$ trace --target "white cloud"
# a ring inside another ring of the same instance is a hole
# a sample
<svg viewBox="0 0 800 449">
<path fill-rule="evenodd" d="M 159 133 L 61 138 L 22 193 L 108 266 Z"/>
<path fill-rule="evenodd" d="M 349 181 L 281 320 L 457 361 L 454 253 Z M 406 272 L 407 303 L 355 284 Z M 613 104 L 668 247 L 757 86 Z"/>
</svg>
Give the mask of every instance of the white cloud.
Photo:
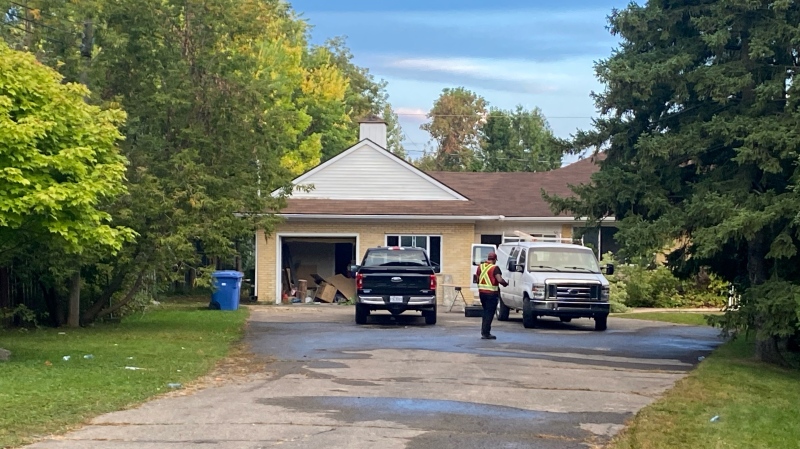
<svg viewBox="0 0 800 449">
<path fill-rule="evenodd" d="M 450 78 L 483 82 L 484 87 L 533 94 L 548 94 L 573 90 L 577 86 L 595 85 L 595 81 L 592 75 L 592 62 L 585 59 L 578 59 L 544 62 L 516 59 L 465 58 L 399 57 L 383 56 L 375 59 L 378 65 L 372 67 L 376 73 L 386 71 L 395 76 L 412 78 L 429 79 Z"/>
<path fill-rule="evenodd" d="M 428 121 L 427 115 L 428 111 L 422 108 L 414 107 L 395 107 L 394 111 L 398 116 L 399 119 L 403 122 L 417 126 Z"/>
</svg>

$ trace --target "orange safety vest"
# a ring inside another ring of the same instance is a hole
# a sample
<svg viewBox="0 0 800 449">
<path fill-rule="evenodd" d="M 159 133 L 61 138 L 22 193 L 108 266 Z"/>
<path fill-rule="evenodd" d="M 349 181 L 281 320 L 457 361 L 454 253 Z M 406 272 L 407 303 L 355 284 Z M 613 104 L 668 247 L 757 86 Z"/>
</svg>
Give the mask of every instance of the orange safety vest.
<svg viewBox="0 0 800 449">
<path fill-rule="evenodd" d="M 480 272 L 478 280 L 478 285 L 479 291 L 490 293 L 495 293 L 499 291 L 498 281 L 494 275 L 494 271 L 495 265 L 493 264 L 484 262 L 479 267 Z"/>
</svg>

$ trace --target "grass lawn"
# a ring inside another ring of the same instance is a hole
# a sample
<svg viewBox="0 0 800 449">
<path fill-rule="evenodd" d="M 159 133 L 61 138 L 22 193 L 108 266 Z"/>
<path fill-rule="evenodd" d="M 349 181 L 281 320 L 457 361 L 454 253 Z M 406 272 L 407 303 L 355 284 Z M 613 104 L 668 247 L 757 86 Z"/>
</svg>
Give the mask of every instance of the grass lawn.
<svg viewBox="0 0 800 449">
<path fill-rule="evenodd" d="M 611 317 L 659 321 L 679 324 L 696 325 L 708 325 L 705 316 L 711 313 L 693 312 L 643 312 L 641 313 L 632 313 L 612 314 Z"/>
<path fill-rule="evenodd" d="M 753 342 L 739 339 L 725 344 L 703 361 L 695 371 L 681 381 L 661 399 L 640 411 L 632 421 L 627 429 L 620 434 L 609 447 L 613 449 L 650 449 L 697 448 L 710 449 L 725 448 L 736 449 L 753 448 L 776 449 L 800 447 L 800 371 L 783 369 L 753 361 Z M 710 422 L 713 416 L 719 416 L 718 422 Z"/>
<path fill-rule="evenodd" d="M 100 414 L 129 407 L 168 390 L 167 383 L 186 383 L 206 373 L 227 354 L 233 343 L 241 340 L 248 309 L 221 312 L 207 309 L 208 301 L 182 299 L 167 302 L 145 313 L 125 318 L 121 324 L 101 324 L 90 328 L 74 329 L 0 330 L 0 346 L 12 351 L 12 361 L 0 363 L 0 447 L 14 447 L 25 443 L 38 436 L 61 432 Z M 125 367 L 142 368 L 132 370 Z"/>
</svg>

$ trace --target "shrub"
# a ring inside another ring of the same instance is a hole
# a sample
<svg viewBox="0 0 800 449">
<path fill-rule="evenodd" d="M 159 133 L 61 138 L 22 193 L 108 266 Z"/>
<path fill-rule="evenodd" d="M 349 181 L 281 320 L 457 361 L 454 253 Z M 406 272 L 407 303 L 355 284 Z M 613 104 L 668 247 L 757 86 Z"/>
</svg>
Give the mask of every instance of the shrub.
<svg viewBox="0 0 800 449">
<path fill-rule="evenodd" d="M 608 253 L 602 257 L 602 264 L 613 263 L 617 266 L 614 275 L 606 276 L 610 283 L 611 307 L 613 313 L 624 312 L 627 307 L 642 307 L 665 308 L 688 307 L 721 307 L 725 304 L 727 292 L 727 282 L 703 270 L 691 279 L 684 280 L 678 279 L 666 266 L 658 265 L 650 267 L 639 264 L 617 264 L 612 255 Z"/>
</svg>

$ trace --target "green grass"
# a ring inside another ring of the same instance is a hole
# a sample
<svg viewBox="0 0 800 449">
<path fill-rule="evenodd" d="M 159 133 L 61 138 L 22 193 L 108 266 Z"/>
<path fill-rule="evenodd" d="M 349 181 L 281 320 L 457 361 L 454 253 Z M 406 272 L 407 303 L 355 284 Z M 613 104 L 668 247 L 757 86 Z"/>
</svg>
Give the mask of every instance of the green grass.
<svg viewBox="0 0 800 449">
<path fill-rule="evenodd" d="M 688 312 L 643 312 L 641 313 L 635 313 L 613 314 L 612 317 L 659 321 L 679 324 L 696 325 L 709 325 L 704 317 L 710 313 Z"/>
<path fill-rule="evenodd" d="M 686 378 L 682 380 L 660 400 L 640 411 L 629 426 L 609 447 L 613 449 L 671 449 L 675 448 L 732 449 L 758 448 L 771 449 L 800 448 L 800 371 L 783 369 L 753 361 L 753 341 L 738 339 L 722 346 L 706 359 Z M 720 416 L 718 422 L 711 422 L 711 417 Z"/>
<path fill-rule="evenodd" d="M 138 404 L 151 397 L 169 391 L 168 382 L 186 383 L 209 371 L 219 359 L 225 356 L 233 343 L 241 339 L 248 309 L 221 312 L 206 309 L 207 302 L 181 300 L 164 304 L 145 313 L 126 318 L 119 324 L 104 324 L 81 329 L 0 330 L 0 346 L 12 351 L 11 362 L 0 363 L 0 447 L 13 447 L 26 443 L 39 436 L 62 432 L 99 414 L 122 409 Z M 144 368 L 140 370 L 127 370 L 126 366 Z M 83 358 L 90 353 L 94 358 Z"/>
</svg>

